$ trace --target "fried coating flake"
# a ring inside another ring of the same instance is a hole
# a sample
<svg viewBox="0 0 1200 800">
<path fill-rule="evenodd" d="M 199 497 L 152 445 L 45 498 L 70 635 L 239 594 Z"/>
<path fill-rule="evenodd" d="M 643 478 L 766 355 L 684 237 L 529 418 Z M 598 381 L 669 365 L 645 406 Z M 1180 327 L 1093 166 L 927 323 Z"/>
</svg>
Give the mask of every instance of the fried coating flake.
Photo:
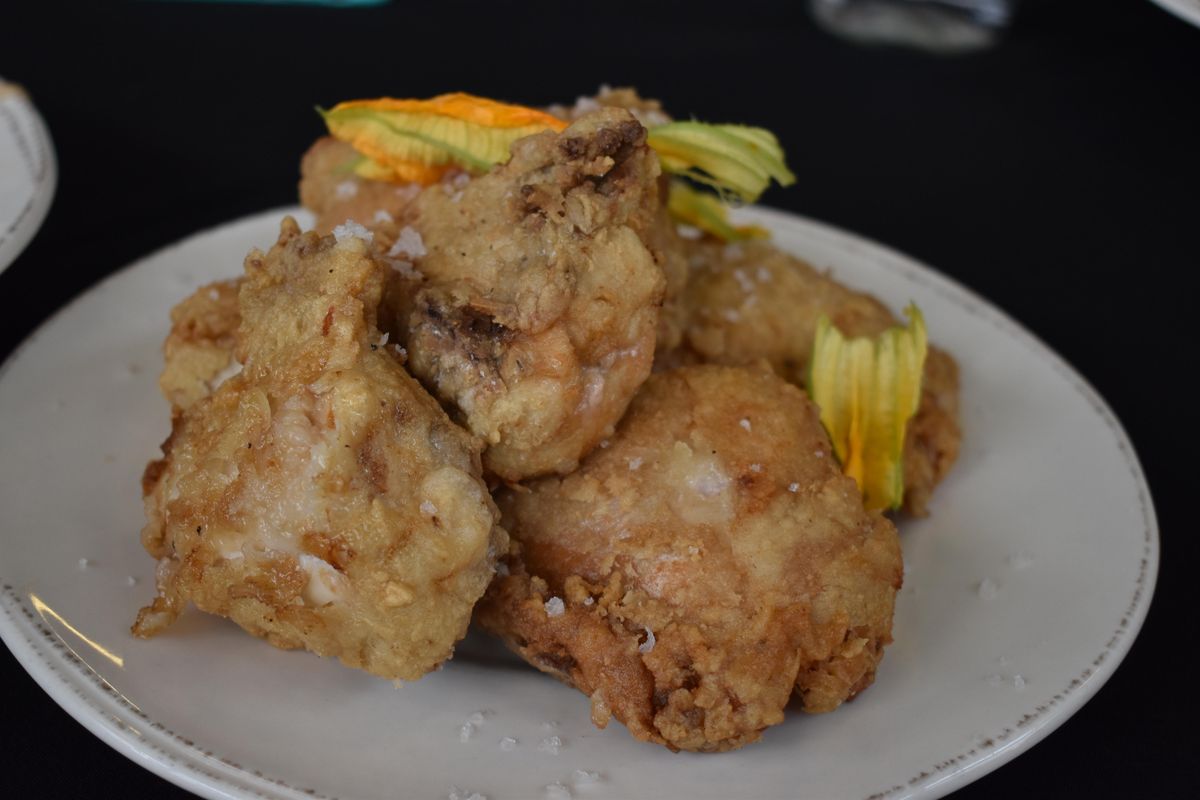
<svg viewBox="0 0 1200 800">
<path fill-rule="evenodd" d="M 451 192 L 432 186 L 419 196 L 412 225 L 421 237 L 423 253 L 413 263 L 425 279 L 397 327 L 406 338 L 411 370 L 435 395 L 456 409 L 461 422 L 487 442 L 484 466 L 507 481 L 574 469 L 580 458 L 610 431 L 651 369 L 664 277 L 640 235 L 656 214 L 658 162 L 645 143 L 645 129 L 623 109 L 603 109 L 586 116 L 562 132 L 532 135 L 513 144 L 511 161 Z"/>
<path fill-rule="evenodd" d="M 164 367 L 159 379 L 160 390 L 176 411 L 183 410 L 210 394 L 227 374 L 239 368 L 234 359 L 237 329 L 241 321 L 237 300 L 239 285 L 238 280 L 226 280 L 203 286 L 171 309 L 172 327 L 163 345 Z"/>
<path fill-rule="evenodd" d="M 745 366 L 764 358 L 783 378 L 799 386 L 806 385 L 817 320 L 824 313 L 846 336 L 872 336 L 899 323 L 887 307 L 871 296 L 849 288 L 767 242 L 749 241 L 728 246 L 706 237 L 699 240 L 683 240 L 691 272 L 685 289 L 686 325 L 682 348 L 661 358 L 663 365 L 697 362 Z M 949 471 L 957 457 L 961 436 L 958 421 L 959 392 L 957 363 L 945 352 L 931 346 L 927 356 L 920 406 L 909 427 L 904 454 L 905 484 L 904 508 L 914 515 L 924 515 L 934 488 Z"/>
<path fill-rule="evenodd" d="M 735 749 L 760 738 L 765 727 L 780 723 L 794 690 L 808 712 L 830 711 L 869 685 L 890 636 L 894 599 L 903 575 L 896 528 L 883 515 L 865 510 L 855 483 L 839 471 L 817 412 L 804 393 L 761 367 L 693 366 L 654 375 L 643 387 L 608 445 L 593 452 L 575 473 L 501 491 L 498 496 L 505 524 L 516 542 L 506 576 L 498 577 L 477 610 L 477 620 L 536 667 L 581 690 L 591 698 L 593 720 L 599 727 L 615 716 L 636 738 L 683 750 L 716 751 Z"/>
<path fill-rule="evenodd" d="M 405 219 L 411 205 L 421 190 L 420 185 L 409 183 L 400 184 L 363 178 L 353 173 L 353 164 L 363 157 L 350 145 L 326 135 L 316 140 L 301 159 L 300 202 L 316 216 L 314 230 L 326 235 L 350 219 L 378 233 L 382 229 L 385 236 L 393 230 L 393 223 Z M 392 244 L 389 238 L 384 244 Z"/>
<path fill-rule="evenodd" d="M 139 613 L 133 632 L 142 637 L 160 633 L 190 602 L 284 648 L 302 647 L 390 679 L 417 679 L 449 657 L 494 571 L 494 555 L 508 545 L 481 475 L 479 447 L 402 368 L 397 352 L 383 343 L 375 322 L 385 271 L 361 240 L 303 234 L 289 217 L 270 253 L 251 252 L 239 294 L 241 324 L 235 340 L 242 371 L 176 414 L 162 457 L 148 466 L 143 480 L 147 520 L 142 543 L 160 562 L 157 599 Z"/>
</svg>

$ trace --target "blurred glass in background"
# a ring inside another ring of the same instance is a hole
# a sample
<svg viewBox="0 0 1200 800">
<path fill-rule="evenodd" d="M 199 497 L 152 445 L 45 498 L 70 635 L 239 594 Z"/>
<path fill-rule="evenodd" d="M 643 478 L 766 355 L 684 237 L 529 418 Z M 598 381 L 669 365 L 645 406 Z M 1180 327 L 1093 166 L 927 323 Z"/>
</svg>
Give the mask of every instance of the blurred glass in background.
<svg viewBox="0 0 1200 800">
<path fill-rule="evenodd" d="M 907 46 L 938 53 L 961 53 L 982 49 L 994 45 L 1011 20 L 1017 0 L 809 0 L 811 12 L 820 25 L 832 33 L 859 43 Z"/>
</svg>

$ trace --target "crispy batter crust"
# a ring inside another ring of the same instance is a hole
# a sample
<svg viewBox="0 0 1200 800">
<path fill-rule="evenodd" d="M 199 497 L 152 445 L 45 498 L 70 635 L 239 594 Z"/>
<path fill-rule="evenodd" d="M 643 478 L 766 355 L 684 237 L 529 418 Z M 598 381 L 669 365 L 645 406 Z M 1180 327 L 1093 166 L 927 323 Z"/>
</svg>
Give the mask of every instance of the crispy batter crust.
<svg viewBox="0 0 1200 800">
<path fill-rule="evenodd" d="M 645 129 L 624 110 L 604 110 L 588 115 L 559 134 L 543 133 L 517 141 L 510 161 L 452 193 L 431 186 L 418 198 L 413 226 L 421 234 L 426 254 L 414 263 L 426 279 L 398 327 L 406 334 L 412 372 L 439 398 L 452 405 L 467 428 L 488 442 L 484 466 L 507 481 L 571 469 L 615 424 L 651 368 L 664 277 L 638 232 L 647 228 L 656 212 L 658 164 L 645 143 Z"/>
<path fill-rule="evenodd" d="M 250 252 L 239 296 L 240 325 L 235 346 L 244 370 L 177 413 L 161 458 L 148 465 L 143 480 L 147 518 L 143 544 L 160 562 L 157 599 L 139 613 L 133 632 L 150 637 L 167 627 L 189 602 L 208 612 L 224 616 L 280 648 L 302 647 L 391 679 L 416 679 L 449 657 L 494 571 L 495 554 L 507 547 L 507 535 L 496 525 L 498 513 L 482 480 L 478 444 L 450 421 L 436 402 L 403 370 L 398 352 L 381 344 L 376 319 L 385 272 L 361 240 L 303 234 L 289 217 L 270 253 Z"/>
<path fill-rule="evenodd" d="M 594 722 L 602 726 L 614 715 L 635 737 L 677 749 L 712 751 L 733 749 L 758 739 L 766 727 L 779 723 L 794 689 L 810 713 L 831 710 L 869 684 L 890 635 L 893 605 L 903 570 L 895 527 L 885 517 L 864 511 L 855 483 L 839 471 L 814 408 L 805 395 L 763 366 L 753 369 L 700 366 L 655 375 L 644 385 L 608 446 L 592 452 L 577 473 L 499 492 L 505 524 L 519 544 L 508 560 L 509 575 L 498 578 L 477 610 L 477 620 L 535 666 L 580 689 L 591 698 Z"/>
</svg>

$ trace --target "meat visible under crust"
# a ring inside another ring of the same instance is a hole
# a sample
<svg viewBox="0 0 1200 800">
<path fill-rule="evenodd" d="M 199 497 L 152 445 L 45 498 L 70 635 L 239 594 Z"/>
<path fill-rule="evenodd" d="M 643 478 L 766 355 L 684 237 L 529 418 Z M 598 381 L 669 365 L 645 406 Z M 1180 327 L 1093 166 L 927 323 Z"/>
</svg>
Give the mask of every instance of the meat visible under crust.
<svg viewBox="0 0 1200 800">
<path fill-rule="evenodd" d="M 383 344 L 375 321 L 386 270 L 359 240 L 303 234 L 289 217 L 270 253 L 250 252 L 239 295 L 240 321 L 236 352 L 244 370 L 178 413 L 161 459 L 148 465 L 144 480 L 147 521 L 142 542 L 160 562 L 157 599 L 139 613 L 134 633 L 150 637 L 169 625 L 188 603 L 226 617 L 280 648 L 302 647 L 391 679 L 416 679 L 449 657 L 493 573 L 495 557 L 508 543 L 481 475 L 478 446 L 402 368 L 401 355 Z"/>
<path fill-rule="evenodd" d="M 567 473 L 615 424 L 651 367 L 664 277 L 640 236 L 657 212 L 658 162 L 646 145 L 644 128 L 624 110 L 606 109 L 586 116 L 562 132 L 532 135 L 514 143 L 511 161 L 451 192 L 432 186 L 417 199 L 412 225 L 422 238 L 424 254 L 413 261 L 425 280 L 396 327 L 407 340 L 411 369 L 439 398 L 455 407 L 464 425 L 487 442 L 484 466 L 508 481 L 551 472 Z"/>
<path fill-rule="evenodd" d="M 697 362 L 737 365 L 766 360 L 779 375 L 799 386 L 805 386 L 817 320 L 824 313 L 847 336 L 870 336 L 898 323 L 894 315 L 875 298 L 847 287 L 767 242 L 752 241 L 728 246 L 707 238 L 684 242 L 691 271 L 685 292 L 686 328 L 681 349 L 662 358 L 665 365 Z M 927 357 L 921 404 L 912 422 L 905 447 L 905 509 L 923 516 L 935 485 L 944 478 L 957 457 L 961 435 L 958 424 L 958 368 L 951 355 L 931 346 Z"/>
<path fill-rule="evenodd" d="M 580 689 L 591 698 L 593 720 L 602 727 L 614 715 L 637 738 L 680 750 L 725 751 L 758 740 L 766 727 L 780 723 L 794 689 L 809 712 L 830 711 L 869 685 L 890 636 L 894 598 L 902 579 L 902 563 L 895 527 L 883 516 L 865 511 L 854 481 L 840 472 L 814 406 L 800 390 L 784 382 L 763 365 L 754 369 L 707 366 L 688 367 L 655 375 L 644 385 L 608 445 L 593 452 L 573 474 L 503 490 L 496 496 L 515 544 L 506 576 L 496 578 L 475 618 L 536 667 Z"/>
</svg>

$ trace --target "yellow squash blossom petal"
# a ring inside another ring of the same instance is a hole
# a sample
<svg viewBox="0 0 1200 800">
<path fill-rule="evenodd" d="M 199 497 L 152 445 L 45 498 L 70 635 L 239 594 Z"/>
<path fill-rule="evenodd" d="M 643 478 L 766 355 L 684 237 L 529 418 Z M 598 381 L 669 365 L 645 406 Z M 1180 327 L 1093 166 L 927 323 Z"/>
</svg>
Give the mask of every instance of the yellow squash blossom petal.
<svg viewBox="0 0 1200 800">
<path fill-rule="evenodd" d="M 523 137 L 546 130 L 560 131 L 567 126 L 566 122 L 536 109 L 503 103 L 463 93 L 451 93 L 425 100 L 387 98 L 344 102 L 321 114 L 333 136 L 352 145 L 366 159 L 354 168 L 357 174 L 378 179 L 433 183 L 449 170 L 457 168 L 479 174 L 509 159 L 511 143 Z"/>
<path fill-rule="evenodd" d="M 649 131 L 648 142 L 658 155 L 664 171 L 684 176 L 711 186 L 723 195 L 730 194 L 745 202 L 754 202 L 766 189 L 772 179 L 784 187 L 793 184 L 796 178 L 786 166 L 782 148 L 773 133 L 761 128 L 728 124 L 711 124 L 692 121 L 678 121 L 652 127 Z"/>
<path fill-rule="evenodd" d="M 808 387 L 844 471 L 858 482 L 868 508 L 897 509 L 903 501 L 903 451 L 907 426 L 919 406 L 927 342 L 925 322 L 918 308 L 911 304 L 906 311 L 910 324 L 893 327 L 874 337 L 847 338 L 823 315 L 818 321 Z"/>
<path fill-rule="evenodd" d="M 726 242 L 734 242 L 752 238 L 769 238 L 769 232 L 758 226 L 733 226 L 728 219 L 728 206 L 713 194 L 697 191 L 681 180 L 671 180 L 668 201 L 668 210 L 675 221 L 691 225 Z"/>
</svg>

